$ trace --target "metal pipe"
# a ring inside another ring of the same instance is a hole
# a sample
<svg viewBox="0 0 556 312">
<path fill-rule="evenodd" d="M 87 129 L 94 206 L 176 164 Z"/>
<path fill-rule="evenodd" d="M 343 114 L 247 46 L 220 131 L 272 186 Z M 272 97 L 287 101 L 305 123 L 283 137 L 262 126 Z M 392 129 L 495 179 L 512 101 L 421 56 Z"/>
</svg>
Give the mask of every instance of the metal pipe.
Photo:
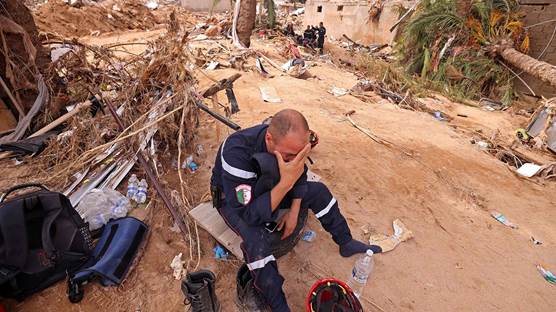
<svg viewBox="0 0 556 312">
<path fill-rule="evenodd" d="M 223 123 L 232 129 L 236 131 L 241 129 L 241 127 L 229 119 L 217 113 L 210 110 L 209 107 L 204 104 L 199 100 L 194 100 L 195 104 L 201 109 L 219 121 Z"/>
</svg>

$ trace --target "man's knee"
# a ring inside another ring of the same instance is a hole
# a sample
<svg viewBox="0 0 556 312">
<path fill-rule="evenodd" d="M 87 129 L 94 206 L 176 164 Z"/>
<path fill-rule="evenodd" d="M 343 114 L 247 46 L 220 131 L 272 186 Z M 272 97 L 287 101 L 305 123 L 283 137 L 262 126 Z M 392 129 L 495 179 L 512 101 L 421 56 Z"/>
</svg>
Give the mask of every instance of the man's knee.
<svg viewBox="0 0 556 312">
<path fill-rule="evenodd" d="M 242 240 L 242 248 L 249 263 L 253 259 L 258 259 L 262 257 L 266 257 L 270 255 L 271 247 L 271 243 L 269 233 L 265 230 L 263 226 L 257 227 L 250 226 L 245 228 L 241 232 Z"/>
</svg>

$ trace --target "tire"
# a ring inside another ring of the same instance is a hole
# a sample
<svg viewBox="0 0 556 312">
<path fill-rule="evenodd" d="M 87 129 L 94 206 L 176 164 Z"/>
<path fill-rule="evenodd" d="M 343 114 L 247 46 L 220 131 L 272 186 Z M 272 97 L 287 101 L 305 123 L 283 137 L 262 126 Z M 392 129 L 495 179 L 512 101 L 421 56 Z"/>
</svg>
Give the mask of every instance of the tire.
<svg viewBox="0 0 556 312">
<path fill-rule="evenodd" d="M 271 248 L 272 254 L 275 258 L 279 258 L 285 255 L 291 251 L 299 241 L 303 234 L 303 229 L 307 222 L 309 209 L 305 209 L 301 208 L 299 213 L 297 225 L 293 232 L 290 236 L 283 240 L 281 240 L 282 232 L 284 231 L 276 231 L 271 234 Z"/>
</svg>

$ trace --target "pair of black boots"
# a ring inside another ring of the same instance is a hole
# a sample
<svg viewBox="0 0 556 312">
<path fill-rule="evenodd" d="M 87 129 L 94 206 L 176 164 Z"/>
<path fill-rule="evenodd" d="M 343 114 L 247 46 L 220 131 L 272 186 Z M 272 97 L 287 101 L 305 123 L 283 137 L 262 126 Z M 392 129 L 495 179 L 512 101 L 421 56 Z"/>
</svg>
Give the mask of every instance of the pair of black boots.
<svg viewBox="0 0 556 312">
<path fill-rule="evenodd" d="M 182 281 L 181 289 L 191 306 L 192 312 L 220 312 L 221 308 L 215 292 L 215 276 L 212 272 L 205 270 L 187 273 L 186 279 Z M 253 280 L 246 264 L 243 264 L 240 268 L 236 277 L 237 297 L 237 305 L 242 312 L 262 312 L 271 311 L 260 294 L 255 288 L 253 284 Z"/>
</svg>

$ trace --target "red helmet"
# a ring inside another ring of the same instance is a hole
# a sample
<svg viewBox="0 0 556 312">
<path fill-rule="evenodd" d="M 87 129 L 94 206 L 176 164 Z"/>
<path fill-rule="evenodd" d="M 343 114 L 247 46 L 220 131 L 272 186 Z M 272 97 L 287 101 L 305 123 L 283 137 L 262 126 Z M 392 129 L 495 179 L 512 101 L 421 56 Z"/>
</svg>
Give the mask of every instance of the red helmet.
<svg viewBox="0 0 556 312">
<path fill-rule="evenodd" d="M 306 312 L 363 312 L 362 306 L 350 287 L 340 280 L 332 278 L 325 278 L 317 281 L 311 288 L 306 301 Z"/>
</svg>

